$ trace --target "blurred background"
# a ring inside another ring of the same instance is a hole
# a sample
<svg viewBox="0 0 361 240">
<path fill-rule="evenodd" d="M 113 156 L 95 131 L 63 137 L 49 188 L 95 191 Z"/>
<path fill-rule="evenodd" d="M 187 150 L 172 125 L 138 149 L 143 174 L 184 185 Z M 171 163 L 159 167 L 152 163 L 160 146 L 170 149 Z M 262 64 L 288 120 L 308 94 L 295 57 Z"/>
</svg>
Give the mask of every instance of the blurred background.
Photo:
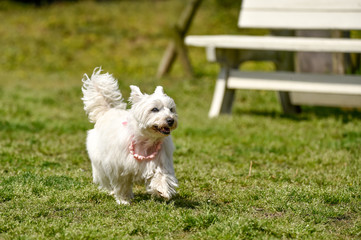
<svg viewBox="0 0 361 240">
<path fill-rule="evenodd" d="M 162 79 L 156 78 L 157 67 L 172 36 L 172 29 L 188 2 L 180 0 L 93 1 L 89 0 L 80 1 L 40 0 L 0 1 L 0 16 L 2 20 L 0 27 L 0 87 L 10 93 L 10 89 L 16 88 L 16 95 L 20 97 L 26 95 L 35 94 L 27 98 L 46 98 L 45 102 L 56 102 L 56 96 L 61 97 L 72 92 L 77 98 L 64 96 L 63 103 L 67 103 L 74 108 L 74 114 L 82 114 L 80 98 L 81 77 L 84 73 L 91 74 L 95 67 L 102 66 L 104 71 L 112 73 L 119 81 L 123 93 L 127 98 L 130 84 L 139 84 L 146 92 L 152 91 L 155 85 L 164 85 L 170 95 L 176 90 L 175 98 L 181 98 L 181 93 L 187 94 L 187 87 L 199 98 L 179 102 L 179 104 L 191 105 L 196 104 L 206 117 L 212 95 L 214 83 L 218 70 L 217 64 L 211 64 L 206 61 L 204 49 L 193 48 L 189 53 L 194 69 L 194 78 L 186 76 L 181 65 L 176 61 L 170 74 Z M 241 32 L 236 25 L 241 1 L 206 0 L 201 5 L 192 23 L 189 34 L 236 34 Z M 263 63 L 262 67 L 272 69 L 272 63 Z M 184 91 L 178 92 L 181 87 Z M 197 81 L 187 81 L 193 79 Z"/>
</svg>

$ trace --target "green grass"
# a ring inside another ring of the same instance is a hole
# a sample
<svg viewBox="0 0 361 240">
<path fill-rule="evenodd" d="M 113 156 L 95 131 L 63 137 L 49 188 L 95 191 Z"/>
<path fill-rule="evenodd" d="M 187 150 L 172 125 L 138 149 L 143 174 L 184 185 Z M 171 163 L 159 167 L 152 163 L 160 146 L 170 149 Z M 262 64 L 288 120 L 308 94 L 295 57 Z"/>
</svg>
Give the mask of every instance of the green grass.
<svg viewBox="0 0 361 240">
<path fill-rule="evenodd" d="M 282 114 L 275 93 L 260 91 L 238 91 L 232 115 L 211 119 L 207 117 L 218 66 L 207 62 L 203 49 L 192 48 L 190 52 L 196 76 L 193 80 L 185 77 L 178 62 L 169 77 L 155 79 L 156 69 L 168 41 L 169 27 L 175 21 L 183 7 L 182 1 L 152 1 L 88 2 L 57 4 L 42 8 L 31 8 L 0 2 L 0 148 L 0 239 L 253 239 L 361 239 L 361 115 L 359 111 L 305 106 L 301 115 L 289 116 Z M 131 206 L 118 206 L 112 197 L 98 190 L 91 180 L 91 168 L 85 149 L 86 131 L 92 127 L 85 116 L 81 100 L 81 80 L 83 73 L 91 73 L 95 66 L 101 66 L 118 78 L 124 96 L 129 97 L 129 84 L 137 84 L 146 92 L 153 91 L 156 85 L 163 85 L 167 93 L 175 99 L 181 123 L 173 136 L 176 147 L 174 158 L 176 174 L 180 184 L 178 197 L 168 202 L 147 196 L 143 186 L 135 186 L 135 198 Z M 219 1 L 204 1 L 191 30 L 192 33 L 206 34 L 217 33 L 238 33 L 236 22 L 238 9 L 218 7 Z M 246 68 L 261 67 L 268 70 L 273 68 L 268 63 L 259 65 L 249 64 Z M 253 168 L 249 176 L 250 162 Z"/>
</svg>

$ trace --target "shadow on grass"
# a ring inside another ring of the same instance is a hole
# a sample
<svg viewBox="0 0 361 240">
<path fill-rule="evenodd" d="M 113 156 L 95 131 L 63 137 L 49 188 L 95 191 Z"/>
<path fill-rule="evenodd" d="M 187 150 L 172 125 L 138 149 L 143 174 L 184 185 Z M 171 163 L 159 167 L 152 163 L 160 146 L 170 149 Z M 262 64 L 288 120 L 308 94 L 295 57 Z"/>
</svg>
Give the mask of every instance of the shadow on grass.
<svg viewBox="0 0 361 240">
<path fill-rule="evenodd" d="M 158 197 L 154 197 L 149 194 L 145 193 L 137 193 L 139 194 L 135 194 L 135 196 L 133 200 L 134 203 L 137 202 L 149 201 L 153 199 L 155 202 L 162 203 L 166 202 L 167 204 L 174 203 L 174 206 L 178 208 L 181 208 L 194 209 L 198 206 L 201 205 L 197 202 L 189 199 L 189 197 L 186 197 L 178 195 L 173 198 L 170 200 L 166 200 Z"/>
<path fill-rule="evenodd" d="M 186 197 L 178 195 L 170 201 L 172 201 L 174 202 L 174 206 L 179 207 L 177 208 L 182 208 L 193 209 L 200 205 L 200 203 L 189 199 L 190 198 Z"/>
<path fill-rule="evenodd" d="M 318 118 L 326 118 L 333 117 L 338 119 L 342 119 L 343 124 L 355 119 L 361 120 L 361 110 L 344 108 L 322 107 L 316 107 L 302 106 L 302 112 L 299 114 L 285 114 L 281 112 L 275 111 L 270 111 L 248 110 L 244 111 L 240 109 L 236 109 L 233 114 L 240 115 L 244 115 L 244 114 L 260 116 L 275 118 L 285 118 L 296 121 L 309 120 L 315 117 Z"/>
</svg>

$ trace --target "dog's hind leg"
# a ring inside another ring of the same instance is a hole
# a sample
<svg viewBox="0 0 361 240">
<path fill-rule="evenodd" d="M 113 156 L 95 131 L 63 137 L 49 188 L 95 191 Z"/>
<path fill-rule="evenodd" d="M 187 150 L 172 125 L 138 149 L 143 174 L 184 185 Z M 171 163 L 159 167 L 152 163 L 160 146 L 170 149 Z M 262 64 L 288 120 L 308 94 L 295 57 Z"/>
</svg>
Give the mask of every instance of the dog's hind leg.
<svg viewBox="0 0 361 240">
<path fill-rule="evenodd" d="M 112 189 L 109 180 L 104 173 L 102 169 L 98 168 L 95 164 L 92 163 L 92 167 L 93 183 L 97 184 L 99 185 L 99 189 L 107 190 L 110 192 Z"/>
</svg>

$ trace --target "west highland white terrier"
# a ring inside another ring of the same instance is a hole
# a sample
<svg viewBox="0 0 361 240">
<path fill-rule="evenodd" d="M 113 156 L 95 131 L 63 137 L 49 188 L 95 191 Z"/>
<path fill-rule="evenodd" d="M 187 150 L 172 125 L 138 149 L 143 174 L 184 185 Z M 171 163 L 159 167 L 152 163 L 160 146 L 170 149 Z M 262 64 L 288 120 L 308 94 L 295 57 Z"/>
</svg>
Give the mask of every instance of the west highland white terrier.
<svg viewBox="0 0 361 240">
<path fill-rule="evenodd" d="M 131 105 L 131 109 L 126 109 L 127 104 L 123 100 L 117 81 L 110 73 L 101 74 L 101 68 L 96 68 L 90 78 L 85 74 L 82 80 L 83 84 L 82 90 L 83 94 L 84 109 L 88 115 L 90 122 L 95 123 L 94 129 L 88 131 L 86 144 L 89 157 L 91 161 L 93 174 L 93 182 L 99 184 L 101 188 L 108 190 L 110 194 L 114 195 L 118 204 L 129 204 L 134 195 L 132 189 L 134 182 L 145 183 L 147 192 L 154 195 L 169 199 L 176 194 L 176 189 L 178 185 L 173 166 L 173 155 L 174 147 L 170 134 L 177 126 L 177 119 L 176 106 L 174 100 L 166 95 L 161 86 L 156 87 L 155 91 L 152 95 L 143 94 L 137 86 L 130 86 L 131 90 L 129 101 Z"/>
</svg>

